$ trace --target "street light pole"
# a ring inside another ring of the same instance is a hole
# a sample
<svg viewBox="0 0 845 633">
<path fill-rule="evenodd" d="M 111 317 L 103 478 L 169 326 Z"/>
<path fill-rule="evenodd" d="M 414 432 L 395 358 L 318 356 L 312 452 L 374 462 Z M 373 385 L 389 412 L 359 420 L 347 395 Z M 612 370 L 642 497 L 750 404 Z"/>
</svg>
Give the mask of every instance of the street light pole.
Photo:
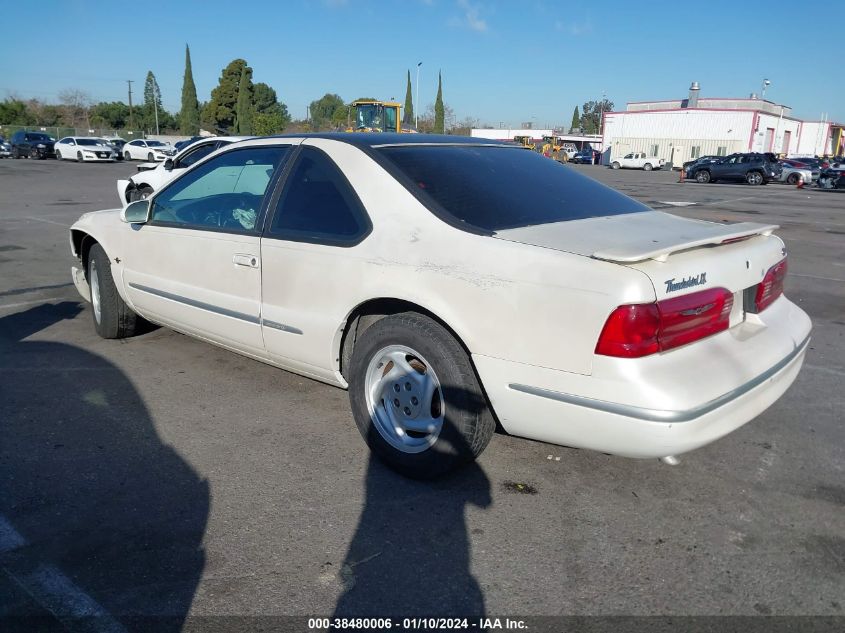
<svg viewBox="0 0 845 633">
<path fill-rule="evenodd" d="M 418 124 L 419 102 L 419 79 L 420 67 L 422 64 L 422 62 L 418 62 L 416 72 L 416 104 L 414 109 L 415 119 L 415 127 L 419 132 Z"/>
<path fill-rule="evenodd" d="M 765 101 L 765 95 L 767 87 L 771 84 L 770 80 L 766 79 L 764 79 L 762 85 L 762 92 L 761 99 Z"/>
</svg>

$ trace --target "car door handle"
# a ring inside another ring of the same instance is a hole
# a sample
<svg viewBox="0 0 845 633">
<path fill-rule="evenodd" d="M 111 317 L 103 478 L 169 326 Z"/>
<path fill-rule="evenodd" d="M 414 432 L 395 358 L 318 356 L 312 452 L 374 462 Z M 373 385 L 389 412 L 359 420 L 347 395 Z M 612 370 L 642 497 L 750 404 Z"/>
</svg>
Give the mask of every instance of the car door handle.
<svg viewBox="0 0 845 633">
<path fill-rule="evenodd" d="M 235 265 L 248 267 L 255 268 L 259 268 L 258 258 L 257 256 L 248 254 L 233 254 L 233 262 Z"/>
</svg>

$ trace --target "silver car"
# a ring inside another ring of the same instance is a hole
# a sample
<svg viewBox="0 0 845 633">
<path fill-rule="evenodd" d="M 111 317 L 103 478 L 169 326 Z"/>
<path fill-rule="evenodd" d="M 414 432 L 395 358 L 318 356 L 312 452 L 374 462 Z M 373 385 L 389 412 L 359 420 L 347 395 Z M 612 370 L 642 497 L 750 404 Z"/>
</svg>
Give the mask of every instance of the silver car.
<svg viewBox="0 0 845 633">
<path fill-rule="evenodd" d="M 787 183 L 791 185 L 797 185 L 800 179 L 807 184 L 817 181 L 820 173 L 818 169 L 804 168 L 796 167 L 785 162 L 781 162 L 782 170 L 778 181 Z"/>
</svg>

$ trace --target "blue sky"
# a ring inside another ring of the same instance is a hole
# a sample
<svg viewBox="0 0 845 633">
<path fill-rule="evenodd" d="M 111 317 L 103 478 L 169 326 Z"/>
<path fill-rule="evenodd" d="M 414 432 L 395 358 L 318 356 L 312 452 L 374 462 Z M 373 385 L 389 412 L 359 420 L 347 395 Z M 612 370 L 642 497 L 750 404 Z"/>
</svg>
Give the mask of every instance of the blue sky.
<svg viewBox="0 0 845 633">
<path fill-rule="evenodd" d="M 406 75 L 420 60 L 420 109 L 435 101 L 438 70 L 442 70 L 444 98 L 459 120 L 471 116 L 490 124 L 569 124 L 574 106 L 605 95 L 621 110 L 628 101 L 682 98 L 693 80 L 701 83 L 701 97 L 746 97 L 769 78 L 768 99 L 793 107 L 793 115 L 817 120 L 824 111 L 834 121 L 845 122 L 845 95 L 840 64 L 836 45 L 823 54 L 823 42 L 833 43 L 833 26 L 820 20 L 822 13 L 777 0 L 760 3 L 724 0 L 655 2 L 624 1 L 326 0 L 163 2 L 62 0 L 4 3 L 4 34 L 0 46 L 0 98 L 15 96 L 53 101 L 62 89 L 72 87 L 86 91 L 96 100 L 126 100 L 126 79 L 134 79 L 135 98 L 141 99 L 146 72 L 152 69 L 159 83 L 165 107 L 174 112 L 180 105 L 185 43 L 190 45 L 199 100 L 207 100 L 223 68 L 232 58 L 245 58 L 253 69 L 254 80 L 271 84 L 296 118 L 304 118 L 308 103 L 331 91 L 349 100 L 362 96 L 404 100 Z"/>
</svg>

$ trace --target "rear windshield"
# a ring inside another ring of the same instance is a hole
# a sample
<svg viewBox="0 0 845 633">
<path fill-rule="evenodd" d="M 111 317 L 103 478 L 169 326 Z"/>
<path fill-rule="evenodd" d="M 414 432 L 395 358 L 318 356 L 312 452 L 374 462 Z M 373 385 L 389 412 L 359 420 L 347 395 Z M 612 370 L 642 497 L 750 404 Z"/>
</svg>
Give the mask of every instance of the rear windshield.
<svg viewBox="0 0 845 633">
<path fill-rule="evenodd" d="M 431 206 L 432 202 L 455 220 L 487 232 L 580 219 L 649 211 L 648 207 L 556 161 L 525 149 L 499 146 L 432 146 L 413 145 L 379 148 L 380 152 L 392 162 L 407 179 L 405 186 Z"/>
</svg>

